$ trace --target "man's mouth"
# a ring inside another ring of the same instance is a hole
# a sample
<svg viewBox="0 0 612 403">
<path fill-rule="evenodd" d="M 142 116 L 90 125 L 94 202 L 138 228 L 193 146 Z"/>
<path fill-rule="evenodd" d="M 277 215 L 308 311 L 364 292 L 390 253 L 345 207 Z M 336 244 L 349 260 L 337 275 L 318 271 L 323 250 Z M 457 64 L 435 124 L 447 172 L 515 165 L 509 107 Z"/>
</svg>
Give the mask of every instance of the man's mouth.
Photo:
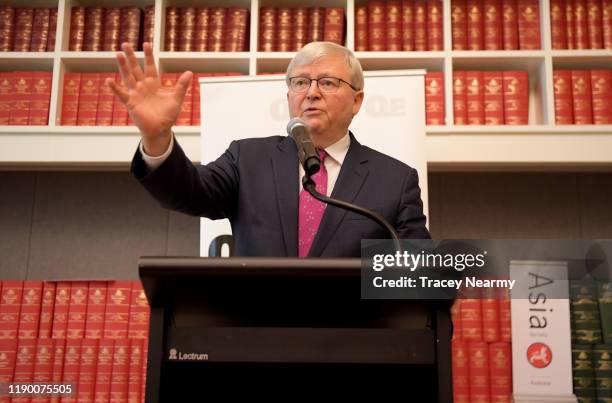
<svg viewBox="0 0 612 403">
<path fill-rule="evenodd" d="M 312 107 L 308 108 L 306 108 L 303 113 L 309 113 L 320 112 L 320 109 Z"/>
</svg>

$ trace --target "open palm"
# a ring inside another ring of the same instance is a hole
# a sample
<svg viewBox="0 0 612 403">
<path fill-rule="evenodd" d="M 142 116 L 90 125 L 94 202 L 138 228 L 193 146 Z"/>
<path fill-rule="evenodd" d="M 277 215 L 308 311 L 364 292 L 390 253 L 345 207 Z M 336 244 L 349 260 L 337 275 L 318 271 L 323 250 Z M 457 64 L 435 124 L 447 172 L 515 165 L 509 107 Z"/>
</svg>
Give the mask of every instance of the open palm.
<svg viewBox="0 0 612 403">
<path fill-rule="evenodd" d="M 146 42 L 143 46 L 145 55 L 144 73 L 138 64 L 133 48 L 125 42 L 122 46 L 124 53 L 117 53 L 117 59 L 123 83 L 123 86 L 109 79 L 107 83 L 121 102 L 126 105 L 128 112 L 141 133 L 145 144 L 145 148 L 153 148 L 156 143 L 161 146 L 169 144 L 171 133 L 171 128 L 176 121 L 187 90 L 190 84 L 193 74 L 187 70 L 181 75 L 174 88 L 168 88 L 162 87 L 161 81 L 154 62 L 151 44 Z"/>
</svg>

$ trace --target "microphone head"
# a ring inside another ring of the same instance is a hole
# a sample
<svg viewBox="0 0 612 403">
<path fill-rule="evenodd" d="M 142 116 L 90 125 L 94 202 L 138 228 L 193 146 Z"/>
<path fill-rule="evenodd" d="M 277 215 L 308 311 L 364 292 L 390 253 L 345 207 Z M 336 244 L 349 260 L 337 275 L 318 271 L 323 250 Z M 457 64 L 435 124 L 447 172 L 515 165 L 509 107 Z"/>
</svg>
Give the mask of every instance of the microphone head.
<svg viewBox="0 0 612 403">
<path fill-rule="evenodd" d="M 301 118 L 297 117 L 292 119 L 288 122 L 286 130 L 287 130 L 288 135 L 293 136 L 293 132 L 296 128 L 301 126 L 302 127 L 307 128 L 306 124 Z"/>
</svg>

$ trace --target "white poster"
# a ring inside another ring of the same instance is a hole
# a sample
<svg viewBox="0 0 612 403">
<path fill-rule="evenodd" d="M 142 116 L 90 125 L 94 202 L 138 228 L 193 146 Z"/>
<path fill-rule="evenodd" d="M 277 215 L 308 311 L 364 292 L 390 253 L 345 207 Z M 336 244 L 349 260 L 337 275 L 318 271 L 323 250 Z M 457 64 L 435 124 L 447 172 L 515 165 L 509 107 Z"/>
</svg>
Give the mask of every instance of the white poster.
<svg viewBox="0 0 612 403">
<path fill-rule="evenodd" d="M 424 213 L 428 216 L 427 171 L 425 149 L 425 125 L 424 70 L 405 70 L 399 71 L 369 72 L 365 73 L 365 97 L 361 110 L 352 123 L 350 129 L 355 135 L 359 142 L 402 161 L 418 170 L 424 206 Z M 286 126 L 289 119 L 286 95 L 287 89 L 284 76 L 274 76 L 201 78 L 201 119 L 202 165 L 214 160 L 226 150 L 232 140 L 250 137 L 265 137 L 273 135 L 286 135 Z M 211 220 L 202 218 L 201 223 L 200 256 L 208 256 L 209 244 L 218 235 L 232 234 L 228 220 Z"/>
<path fill-rule="evenodd" d="M 565 402 L 576 402 L 572 389 L 571 339 L 567 273 L 567 262 L 545 261 L 510 261 L 510 278 L 516 281 L 511 293 L 512 358 L 513 368 L 513 394 L 516 402 L 531 402 L 546 401 Z M 551 294 L 557 298 L 550 298 Z"/>
</svg>

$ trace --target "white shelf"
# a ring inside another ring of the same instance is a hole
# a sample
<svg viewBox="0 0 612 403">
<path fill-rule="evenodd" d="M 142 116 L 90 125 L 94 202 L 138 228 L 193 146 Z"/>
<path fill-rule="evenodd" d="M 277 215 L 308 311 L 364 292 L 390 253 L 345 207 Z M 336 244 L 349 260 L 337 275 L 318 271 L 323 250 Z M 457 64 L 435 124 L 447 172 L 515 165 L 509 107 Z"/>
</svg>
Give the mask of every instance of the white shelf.
<svg viewBox="0 0 612 403">
<path fill-rule="evenodd" d="M 451 169 L 473 165 L 481 169 L 504 166 L 513 167 L 558 164 L 577 167 L 603 165 L 612 167 L 612 126 L 555 126 L 552 74 L 554 68 L 611 68 L 612 52 L 608 50 L 552 50 L 550 42 L 549 0 L 540 0 L 543 50 L 517 51 L 452 51 L 450 2 L 444 2 L 444 51 L 392 52 L 355 52 L 365 70 L 425 69 L 444 73 L 447 126 L 432 126 L 427 128 L 428 159 L 431 169 Z M 258 14 L 260 6 L 343 6 L 346 11 L 347 47 L 354 48 L 354 4 L 363 4 L 362 0 L 328 0 L 324 2 L 289 0 L 235 0 L 230 3 L 219 0 L 104 0 L 103 6 L 155 5 L 154 54 L 160 72 L 181 72 L 188 69 L 197 72 L 236 72 L 253 75 L 263 72 L 284 72 L 295 52 L 258 52 Z M 61 110 L 61 89 L 65 72 L 93 72 L 116 71 L 115 52 L 65 52 L 68 43 L 70 12 L 72 5 L 97 5 L 95 0 L 27 0 L 22 3 L 33 6 L 59 6 L 56 52 L 0 52 L 0 71 L 37 70 L 53 71 L 53 77 L 49 126 L 0 127 L 0 166 L 24 166 L 29 165 L 126 167 L 138 141 L 138 133 L 135 127 L 68 127 L 56 126 Z M 530 72 L 530 126 L 453 126 L 452 83 L 453 70 L 497 70 L 524 69 Z M 250 9 L 249 52 L 162 52 L 165 15 L 165 7 L 170 6 L 242 6 Z M 199 126 L 178 127 L 175 132 L 192 160 L 199 161 Z M 136 52 L 139 63 L 143 62 L 143 52 Z"/>
</svg>

